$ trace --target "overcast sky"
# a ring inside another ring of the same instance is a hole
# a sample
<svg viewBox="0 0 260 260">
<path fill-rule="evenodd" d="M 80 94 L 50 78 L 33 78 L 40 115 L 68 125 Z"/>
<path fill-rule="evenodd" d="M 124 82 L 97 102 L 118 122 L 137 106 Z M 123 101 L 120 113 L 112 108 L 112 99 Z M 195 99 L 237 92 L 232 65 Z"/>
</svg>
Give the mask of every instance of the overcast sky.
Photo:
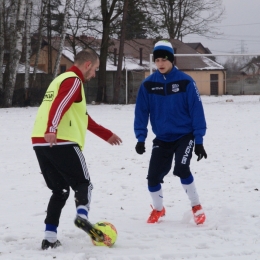
<svg viewBox="0 0 260 260">
<path fill-rule="evenodd" d="M 188 36 L 183 38 L 183 42 L 201 42 L 204 47 L 208 47 L 213 54 L 226 53 L 260 53 L 260 21 L 259 17 L 260 11 L 260 0 L 223 0 L 223 4 L 225 8 L 225 15 L 221 23 L 217 24 L 216 27 L 224 34 L 216 39 L 208 39 L 203 37 L 195 36 Z"/>
</svg>

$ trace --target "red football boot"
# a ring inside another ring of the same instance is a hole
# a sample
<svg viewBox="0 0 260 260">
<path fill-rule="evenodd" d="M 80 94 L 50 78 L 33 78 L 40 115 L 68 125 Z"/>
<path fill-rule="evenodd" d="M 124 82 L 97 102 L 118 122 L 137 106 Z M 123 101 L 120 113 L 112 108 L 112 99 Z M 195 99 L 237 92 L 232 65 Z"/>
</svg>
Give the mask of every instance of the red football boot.
<svg viewBox="0 0 260 260">
<path fill-rule="evenodd" d="M 163 209 L 160 211 L 158 211 L 151 206 L 153 210 L 152 211 L 150 214 L 149 219 L 148 217 L 147 223 L 154 223 L 158 222 L 161 217 L 165 216 L 165 211 L 166 213 L 164 206 Z"/>
<path fill-rule="evenodd" d="M 202 224 L 205 222 L 206 217 L 204 212 L 201 206 L 202 205 L 197 205 L 192 207 L 193 217 L 194 215 L 194 220 L 197 225 Z"/>
</svg>

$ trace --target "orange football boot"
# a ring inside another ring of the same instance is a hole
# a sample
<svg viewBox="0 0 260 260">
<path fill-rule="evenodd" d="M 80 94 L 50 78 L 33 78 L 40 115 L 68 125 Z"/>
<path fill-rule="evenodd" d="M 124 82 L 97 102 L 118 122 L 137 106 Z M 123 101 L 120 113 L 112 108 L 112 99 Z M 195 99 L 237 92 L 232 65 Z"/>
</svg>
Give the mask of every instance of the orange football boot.
<svg viewBox="0 0 260 260">
<path fill-rule="evenodd" d="M 202 224 L 205 222 L 206 218 L 205 214 L 201 206 L 202 205 L 195 205 L 197 206 L 193 206 L 192 209 L 193 214 L 194 218 L 194 220 L 197 225 Z"/>
<path fill-rule="evenodd" d="M 152 206 L 151 204 L 152 209 L 153 209 L 151 213 L 150 214 L 149 219 L 148 217 L 147 223 L 154 223 L 158 222 L 161 217 L 165 216 L 165 212 L 166 213 L 164 206 L 163 209 L 160 211 L 158 211 L 152 207 Z"/>
</svg>

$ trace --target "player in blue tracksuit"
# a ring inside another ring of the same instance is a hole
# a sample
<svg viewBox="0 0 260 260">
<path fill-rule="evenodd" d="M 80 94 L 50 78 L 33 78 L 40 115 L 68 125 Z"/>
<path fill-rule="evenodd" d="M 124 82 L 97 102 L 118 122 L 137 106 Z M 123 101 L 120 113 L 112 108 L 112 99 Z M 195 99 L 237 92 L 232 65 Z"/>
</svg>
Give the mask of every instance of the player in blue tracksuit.
<svg viewBox="0 0 260 260">
<path fill-rule="evenodd" d="M 174 158 L 174 167 L 173 174 L 179 177 L 182 185 L 190 200 L 195 223 L 200 224 L 204 223 L 205 219 L 205 214 L 201 206 L 195 185 L 193 176 L 190 170 L 190 162 L 192 155 L 193 148 L 195 145 L 195 153 L 198 157 L 198 161 L 203 158 L 207 158 L 203 143 L 203 137 L 206 131 L 206 123 L 202 104 L 199 92 L 193 79 L 188 75 L 180 71 L 173 65 L 174 57 L 174 53 L 171 43 L 166 41 L 160 41 L 155 44 L 153 54 L 155 63 L 158 69 L 143 81 L 140 87 L 137 98 L 135 110 L 134 129 L 137 140 L 136 150 L 139 155 L 145 153 L 145 142 L 148 132 L 147 127 L 149 119 L 155 136 L 148 172 L 148 189 L 151 195 L 153 203 L 153 209 L 147 222 L 152 223 L 158 222 L 161 217 L 165 215 L 165 209 L 163 205 L 163 200 L 162 185 L 164 176 L 168 174 L 172 166 L 173 158 Z"/>
</svg>

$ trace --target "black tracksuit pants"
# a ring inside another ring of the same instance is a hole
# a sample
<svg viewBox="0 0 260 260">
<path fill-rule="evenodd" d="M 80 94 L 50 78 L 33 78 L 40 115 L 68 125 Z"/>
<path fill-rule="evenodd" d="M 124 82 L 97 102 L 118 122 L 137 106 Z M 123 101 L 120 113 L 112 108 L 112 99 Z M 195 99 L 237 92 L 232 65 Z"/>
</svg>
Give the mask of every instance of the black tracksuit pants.
<svg viewBox="0 0 260 260">
<path fill-rule="evenodd" d="M 152 187 L 164 182 L 163 181 L 164 177 L 168 174 L 172 166 L 173 158 L 175 162 L 173 172 L 173 174 L 181 178 L 181 179 L 185 179 L 189 177 L 191 173 L 190 168 L 190 162 L 192 157 L 192 153 L 194 145 L 194 138 L 193 134 L 188 134 L 173 142 L 166 142 L 159 140 L 155 138 L 153 141 L 153 147 L 149 166 L 147 180 L 148 178 L 148 186 Z"/>
<path fill-rule="evenodd" d="M 61 212 L 69 196 L 70 191 L 70 187 L 74 190 L 76 207 L 81 205 L 86 206 L 88 210 L 91 199 L 91 192 L 93 188 L 90 179 L 84 156 L 81 151 L 78 145 L 74 144 L 67 145 L 54 145 L 53 147 L 45 146 L 35 146 L 34 148 L 42 174 L 49 189 L 52 190 L 52 195 L 49 201 L 47 211 L 47 215 L 45 220 L 45 224 L 50 224 L 58 226 Z"/>
</svg>

